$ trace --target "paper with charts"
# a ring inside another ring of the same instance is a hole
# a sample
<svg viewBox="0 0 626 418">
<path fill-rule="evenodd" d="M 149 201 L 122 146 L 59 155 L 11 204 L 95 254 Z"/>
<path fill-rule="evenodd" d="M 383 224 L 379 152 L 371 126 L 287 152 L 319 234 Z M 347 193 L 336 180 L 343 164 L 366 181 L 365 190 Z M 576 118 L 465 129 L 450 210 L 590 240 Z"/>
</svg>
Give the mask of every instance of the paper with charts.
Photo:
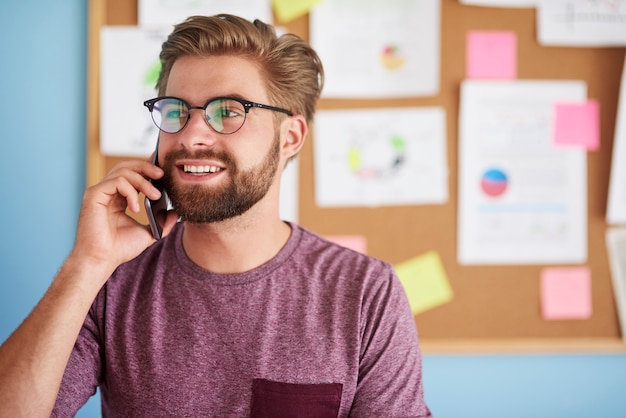
<svg viewBox="0 0 626 418">
<path fill-rule="evenodd" d="M 444 203 L 448 197 L 448 173 L 446 151 L 445 111 L 438 107 L 422 107 L 418 108 L 387 108 L 339 110 L 319 110 L 315 119 L 314 136 L 315 193 L 317 205 L 323 207 L 434 204 Z"/>
<path fill-rule="evenodd" d="M 554 45 L 597 47 L 626 46 L 626 0 L 543 0 L 538 3 L 537 16 L 537 32 L 540 45 Z"/>
<path fill-rule="evenodd" d="M 584 147 L 572 146 L 557 146 L 553 144 L 553 117 L 555 104 L 562 102 L 581 102 L 586 100 L 586 84 L 582 81 L 463 81 L 461 88 L 459 131 L 458 214 L 458 260 L 460 264 L 516 264 L 583 263 L 587 256 L 587 198 L 586 151 Z"/>
<path fill-rule="evenodd" d="M 100 148 L 103 155 L 148 157 L 155 148 L 158 130 L 152 121 L 148 110 L 143 106 L 143 102 L 158 95 L 155 87 L 161 67 L 159 53 L 161 45 L 167 37 L 167 31 L 123 26 L 107 26 L 101 30 L 100 81 Z"/>
<path fill-rule="evenodd" d="M 606 219 L 608 224 L 626 224 L 626 122 L 626 56 L 625 56 L 620 84 L 616 123 L 614 135 L 608 198 Z"/>
<path fill-rule="evenodd" d="M 163 25 L 170 26 L 181 22 L 188 17 L 194 15 L 213 15 L 219 13 L 227 13 L 237 15 L 251 20 L 258 19 L 268 23 L 272 23 L 272 10 L 270 0 L 231 0 L 227 1 L 215 0 L 138 0 L 138 22 L 139 26 L 156 26 Z"/>
<path fill-rule="evenodd" d="M 459 0 L 462 4 L 479 6 L 498 7 L 526 8 L 535 7 L 540 0 Z"/>
<path fill-rule="evenodd" d="M 606 229 L 606 243 L 612 282 L 613 286 L 613 292 L 619 318 L 622 339 L 626 342 L 626 228 L 622 227 L 611 227 Z"/>
<path fill-rule="evenodd" d="M 310 16 L 310 42 L 320 56 L 325 68 L 325 84 L 322 97 L 350 97 L 354 98 L 431 96 L 438 94 L 439 88 L 441 7 L 440 0 L 419 1 L 389 0 L 383 2 L 371 0 L 325 0 L 312 8 Z"/>
</svg>

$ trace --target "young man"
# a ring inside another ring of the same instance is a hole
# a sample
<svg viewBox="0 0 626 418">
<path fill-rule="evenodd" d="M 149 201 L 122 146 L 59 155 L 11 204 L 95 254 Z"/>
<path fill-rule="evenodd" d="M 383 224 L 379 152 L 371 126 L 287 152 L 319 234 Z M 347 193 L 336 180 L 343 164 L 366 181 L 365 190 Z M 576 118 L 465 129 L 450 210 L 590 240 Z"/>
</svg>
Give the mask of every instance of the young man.
<svg viewBox="0 0 626 418">
<path fill-rule="evenodd" d="M 119 164 L 98 184 L 85 191 L 75 246 L 50 288 L 29 317 L 0 348 L 0 416 L 71 416 L 101 387 L 103 416 L 268 416 L 431 416 L 423 397 L 420 354 L 415 325 L 403 289 L 389 264 L 333 244 L 296 225 L 281 221 L 278 214 L 280 176 L 287 162 L 301 150 L 323 83 L 323 68 L 313 49 L 292 34 L 277 38 L 271 26 L 226 15 L 192 18 L 176 26 L 161 51 L 162 71 L 158 83 L 159 97 L 145 102 L 161 132 L 157 152 L 160 168 L 144 160 Z M 165 238 L 154 242 L 149 229 L 126 215 L 126 210 L 139 211 L 139 192 L 155 200 L 161 195 L 148 179 L 161 179 L 175 208 L 164 223 Z"/>
</svg>

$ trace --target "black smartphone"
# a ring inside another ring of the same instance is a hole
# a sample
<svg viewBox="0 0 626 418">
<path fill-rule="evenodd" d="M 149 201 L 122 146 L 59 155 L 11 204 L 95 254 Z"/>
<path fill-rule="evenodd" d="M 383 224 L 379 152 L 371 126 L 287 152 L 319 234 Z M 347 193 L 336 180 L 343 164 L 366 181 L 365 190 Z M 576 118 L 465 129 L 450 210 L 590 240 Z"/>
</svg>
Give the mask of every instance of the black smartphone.
<svg viewBox="0 0 626 418">
<path fill-rule="evenodd" d="M 171 202 L 162 184 L 162 180 L 155 180 L 151 179 L 152 184 L 161 192 L 161 197 L 157 200 L 152 200 L 146 197 L 144 203 L 151 230 L 154 237 L 157 240 L 161 238 L 163 233 L 163 226 L 164 226 L 168 210 L 172 209 Z M 158 166 L 158 141 L 153 159 L 153 163 Z"/>
</svg>

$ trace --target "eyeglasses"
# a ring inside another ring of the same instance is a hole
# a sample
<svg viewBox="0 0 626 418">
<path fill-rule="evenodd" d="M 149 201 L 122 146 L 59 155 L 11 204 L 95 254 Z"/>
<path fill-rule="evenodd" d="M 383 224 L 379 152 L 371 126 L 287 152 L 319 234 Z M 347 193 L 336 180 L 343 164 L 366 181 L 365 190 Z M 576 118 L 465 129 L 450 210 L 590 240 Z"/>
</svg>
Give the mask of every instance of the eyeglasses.
<svg viewBox="0 0 626 418">
<path fill-rule="evenodd" d="M 191 116 L 190 111 L 194 109 L 204 109 L 206 123 L 216 132 L 222 134 L 231 134 L 237 132 L 243 125 L 250 109 L 254 107 L 280 112 L 293 116 L 292 112 L 285 109 L 231 97 L 219 97 L 211 99 L 203 106 L 192 106 L 181 98 L 166 96 L 145 101 L 144 105 L 150 111 L 153 122 L 161 131 L 172 134 L 181 131 L 187 124 Z"/>
</svg>

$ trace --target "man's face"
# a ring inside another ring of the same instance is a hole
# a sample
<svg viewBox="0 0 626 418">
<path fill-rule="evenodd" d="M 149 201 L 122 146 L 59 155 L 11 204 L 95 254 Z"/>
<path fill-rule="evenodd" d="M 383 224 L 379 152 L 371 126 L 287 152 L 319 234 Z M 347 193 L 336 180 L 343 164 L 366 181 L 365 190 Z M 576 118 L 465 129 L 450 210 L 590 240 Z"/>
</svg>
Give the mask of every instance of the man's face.
<svg viewBox="0 0 626 418">
<path fill-rule="evenodd" d="M 163 181 L 178 215 L 187 222 L 196 223 L 217 222 L 243 214 L 265 197 L 269 189 L 273 186 L 280 161 L 280 142 L 279 133 L 274 131 L 273 112 L 261 109 L 252 109 L 246 117 L 246 121 L 240 130 L 230 135 L 217 134 L 205 123 L 203 110 L 191 110 L 191 118 L 183 130 L 175 134 L 161 133 L 159 156 L 165 173 Z M 169 76 L 166 95 L 178 97 L 187 101 L 193 106 L 202 106 L 207 100 L 222 96 L 234 96 L 257 102 L 269 104 L 262 79 L 257 68 L 246 59 L 229 56 L 207 58 L 183 57 L 176 61 Z"/>
<path fill-rule="evenodd" d="M 274 144 L 260 164 L 248 170 L 243 171 L 238 168 L 232 156 L 225 152 L 218 153 L 208 150 L 194 155 L 195 158 L 204 158 L 220 161 L 229 173 L 228 177 L 221 185 L 208 187 L 202 184 L 187 184 L 176 180 L 176 161 L 185 158 L 188 154 L 186 150 L 173 151 L 166 155 L 164 166 L 165 174 L 163 181 L 166 189 L 178 215 L 185 221 L 193 223 L 206 223 L 217 222 L 243 214 L 264 197 L 272 184 L 277 171 L 279 161 L 280 143 L 279 138 L 275 138 Z"/>
</svg>

